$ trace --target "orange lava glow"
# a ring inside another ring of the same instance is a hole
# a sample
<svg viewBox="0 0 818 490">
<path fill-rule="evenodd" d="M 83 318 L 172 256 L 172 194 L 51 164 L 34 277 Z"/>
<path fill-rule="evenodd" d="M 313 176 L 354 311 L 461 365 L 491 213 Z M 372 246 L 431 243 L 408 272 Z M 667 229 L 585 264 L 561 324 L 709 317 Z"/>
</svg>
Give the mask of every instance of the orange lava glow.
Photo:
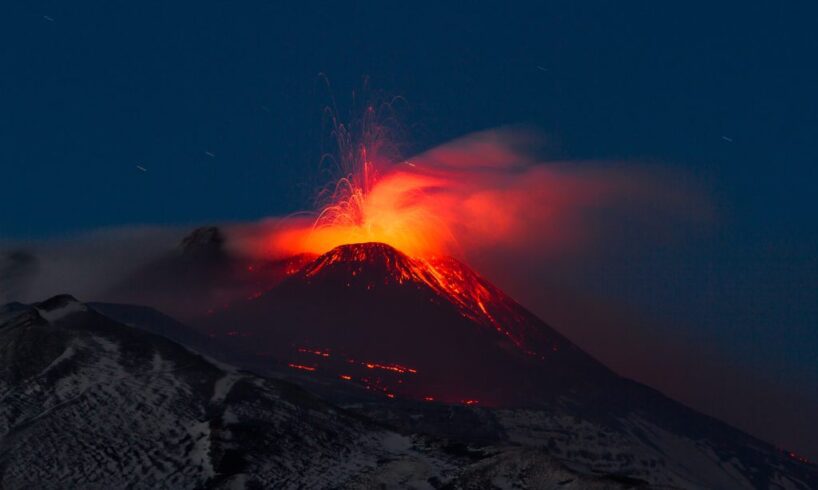
<svg viewBox="0 0 818 490">
<path fill-rule="evenodd" d="M 431 176 L 404 172 L 392 172 L 367 186 L 355 187 L 353 180 L 342 179 L 337 200 L 323 208 L 311 226 L 298 226 L 286 228 L 273 236 L 272 248 L 291 254 L 303 253 L 322 254 L 340 245 L 371 242 L 385 243 L 414 257 L 441 254 L 456 247 L 455 239 L 438 207 L 446 203 L 435 203 L 434 190 L 445 182 Z"/>
<path fill-rule="evenodd" d="M 791 451 L 785 451 L 785 454 L 791 459 L 802 463 L 809 464 L 809 460 L 807 458 L 796 453 Z"/>
<path fill-rule="evenodd" d="M 441 257 L 413 258 L 399 252 L 395 256 L 388 259 L 389 274 L 384 277 L 384 281 L 394 281 L 400 284 L 421 284 L 427 286 L 456 305 L 463 316 L 493 329 L 509 338 L 518 348 L 531 355 L 536 353 L 525 348 L 521 332 L 516 326 L 525 325 L 526 321 L 506 295 L 456 260 L 449 257 Z M 314 277 L 323 270 L 338 264 L 365 264 L 371 259 L 384 252 L 385 246 L 375 243 L 354 247 L 341 247 L 321 256 L 302 271 L 306 278 Z M 375 367 L 397 371 L 402 369 L 413 370 L 397 365 L 364 364 L 371 368 Z M 354 269 L 349 273 L 354 276 L 363 269 Z M 377 284 L 367 284 L 367 290 L 372 290 Z"/>
<path fill-rule="evenodd" d="M 463 251 L 531 241 L 533 234 L 559 240 L 571 239 L 573 227 L 560 221 L 559 209 L 581 207 L 589 198 L 596 199 L 605 190 L 576 181 L 542 165 L 536 165 L 533 157 L 518 149 L 520 136 L 491 132 L 463 139 L 402 161 L 382 157 L 379 149 L 385 145 L 378 131 L 368 131 L 354 145 L 348 133 L 340 130 L 338 165 L 341 175 L 332 187 L 320 193 L 318 211 L 312 219 L 289 218 L 275 228 L 262 247 L 269 252 L 290 256 L 303 253 L 321 255 L 341 245 L 374 242 L 385 243 L 415 258 L 462 255 Z"/>
<path fill-rule="evenodd" d="M 508 260 L 524 257 L 530 259 L 589 253 L 604 247 L 604 242 L 596 239 L 609 228 L 597 224 L 598 213 L 628 216 L 635 209 L 652 208 L 660 219 L 659 226 L 678 218 L 693 223 L 705 223 L 712 218 L 707 203 L 678 185 L 673 174 L 655 173 L 644 168 L 544 160 L 537 150 L 544 141 L 539 135 L 519 130 L 494 130 L 470 135 L 404 160 L 381 149 L 388 146 L 388 138 L 373 121 L 378 119 L 370 109 L 357 129 L 349 130 L 335 123 L 333 127 L 339 150 L 330 156 L 336 181 L 317 194 L 315 210 L 234 228 L 234 245 L 250 256 L 268 258 L 321 255 L 341 245 L 375 242 L 388 244 L 413 258 L 427 260 L 446 256 L 483 262 L 482 267 L 501 269 Z"/>
<path fill-rule="evenodd" d="M 330 353 L 328 351 L 324 351 L 317 349 L 312 349 L 301 347 L 300 347 L 296 350 L 301 353 L 307 353 L 322 357 L 330 357 Z"/>
<path fill-rule="evenodd" d="M 302 370 L 311 372 L 316 371 L 315 367 L 298 364 L 292 363 L 287 364 L 290 368 Z"/>
<path fill-rule="evenodd" d="M 417 370 L 403 366 L 395 364 L 388 365 L 373 363 L 360 363 L 369 369 L 378 369 L 396 372 L 402 374 L 408 373 L 415 374 L 417 373 Z"/>
<path fill-rule="evenodd" d="M 378 104 L 371 103 L 362 108 L 359 115 L 347 124 L 340 123 L 334 110 L 327 111 L 331 140 L 334 140 L 334 151 L 323 156 L 321 162 L 330 164 L 329 171 L 339 177 L 332 187 L 325 187 L 318 195 L 319 212 L 310 226 L 284 226 L 274 238 L 273 248 L 295 254 L 301 253 L 322 254 L 340 245 L 373 242 L 386 243 L 412 256 L 441 253 L 453 238 L 434 203 L 430 201 L 435 188 L 446 183 L 426 172 L 417 172 L 414 162 L 401 161 L 396 155 L 390 126 L 382 124 L 391 118 L 392 105 L 388 100 Z"/>
</svg>

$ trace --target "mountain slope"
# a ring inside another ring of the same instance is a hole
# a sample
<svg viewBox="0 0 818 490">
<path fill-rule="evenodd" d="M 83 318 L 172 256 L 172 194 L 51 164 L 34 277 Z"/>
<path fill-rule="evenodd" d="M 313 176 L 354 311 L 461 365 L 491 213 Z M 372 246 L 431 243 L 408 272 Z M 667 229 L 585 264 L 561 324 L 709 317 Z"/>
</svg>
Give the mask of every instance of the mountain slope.
<svg viewBox="0 0 818 490">
<path fill-rule="evenodd" d="M 3 308 L 0 332 L 0 488 L 373 488 L 488 487 L 501 478 L 510 484 L 544 487 L 564 482 L 562 488 L 627 488 L 635 483 L 603 475 L 585 475 L 569 469 L 541 450 L 504 448 L 460 451 L 428 438 L 398 434 L 336 408 L 287 383 L 258 377 L 196 354 L 167 339 L 121 325 L 68 296 L 60 296 L 35 305 L 9 305 Z"/>
<path fill-rule="evenodd" d="M 375 461 L 376 434 L 369 435 L 354 419 L 338 423 L 332 420 L 333 409 L 297 390 L 231 370 L 193 354 L 171 342 L 120 326 L 64 296 L 39 305 L 20 315 L 2 328 L 2 376 L 3 409 L 0 418 L 3 487 L 19 487 L 26 483 L 47 485 L 65 481 L 159 484 L 188 487 L 217 482 L 220 474 L 245 471 L 264 481 L 303 477 L 305 482 L 342 481 Z M 259 460 L 256 454 L 274 450 L 291 455 L 286 461 Z"/>
<path fill-rule="evenodd" d="M 622 474 L 646 480 L 654 484 L 694 488 L 767 488 L 774 484 L 787 488 L 810 488 L 818 484 L 815 468 L 794 462 L 774 447 L 669 399 L 654 390 L 616 375 L 462 264 L 450 258 L 422 260 L 409 257 L 383 243 L 344 245 L 322 255 L 261 295 L 218 311 L 200 326 L 221 343 L 243 353 L 236 359 L 245 365 L 270 371 L 290 370 L 297 381 L 360 413 L 411 430 L 442 436 L 452 436 L 546 448 L 564 462 L 580 470 Z M 450 404 L 460 405 L 464 410 L 453 410 Z"/>
<path fill-rule="evenodd" d="M 313 261 L 259 297 L 233 304 L 200 324 L 204 330 L 263 362 L 271 358 L 333 374 L 369 379 L 370 388 L 415 399 L 429 398 L 454 403 L 470 401 L 492 406 L 518 405 L 551 399 L 552 395 L 591 384 L 598 378 L 615 378 L 612 373 L 491 285 L 452 259 L 439 259 L 437 265 L 419 261 L 383 244 L 359 244 L 339 247 Z"/>
</svg>

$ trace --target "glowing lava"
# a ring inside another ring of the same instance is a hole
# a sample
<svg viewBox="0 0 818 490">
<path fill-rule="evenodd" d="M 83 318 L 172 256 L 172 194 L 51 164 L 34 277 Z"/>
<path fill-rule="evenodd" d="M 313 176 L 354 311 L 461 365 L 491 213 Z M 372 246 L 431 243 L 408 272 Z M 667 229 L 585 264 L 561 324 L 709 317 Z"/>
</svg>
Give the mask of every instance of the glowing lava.
<svg viewBox="0 0 818 490">
<path fill-rule="evenodd" d="M 339 123 L 337 108 L 327 108 L 325 114 L 334 148 L 321 159 L 322 170 L 326 170 L 337 177 L 336 181 L 319 192 L 316 203 L 319 210 L 313 222 L 306 226 L 304 222 L 287 223 L 278 230 L 268 247 L 292 255 L 303 253 L 321 255 L 341 245 L 374 242 L 386 243 L 413 257 L 442 253 L 454 245 L 453 235 L 441 213 L 442 208 L 436 197 L 437 190 L 446 185 L 446 181 L 397 156 L 394 144 L 393 127 L 387 122 L 394 121 L 393 100 L 370 104 L 358 108 L 359 114 L 348 124 Z"/>
<path fill-rule="evenodd" d="M 570 366 L 572 375 L 581 376 L 595 364 L 571 348 L 560 336 L 487 281 L 455 259 L 441 256 L 411 257 L 382 242 L 341 245 L 316 258 L 259 297 L 207 318 L 208 325 L 216 325 L 228 343 L 252 354 L 266 348 L 258 362 L 268 366 L 271 360 L 301 378 L 332 379 L 356 386 L 376 397 L 416 399 L 420 401 L 464 405 L 495 406 L 528 397 L 529 390 L 546 382 L 561 385 L 563 378 L 550 378 L 545 375 L 553 365 Z M 531 377 L 517 375 L 530 372 Z"/>
<path fill-rule="evenodd" d="M 274 236 L 272 247 L 293 254 L 302 253 L 323 254 L 341 245 L 372 242 L 386 243 L 413 257 L 424 257 L 442 253 L 457 247 L 450 229 L 440 211 L 447 203 L 435 198 L 435 192 L 444 182 L 432 176 L 395 171 L 366 186 L 355 184 L 356 179 L 344 178 L 338 185 L 335 201 L 325 206 L 311 226 L 287 228 Z M 369 171 L 367 179 L 374 180 L 375 171 Z"/>
<path fill-rule="evenodd" d="M 307 280 L 335 266 L 343 267 L 342 273 L 348 276 L 348 286 L 364 272 L 382 268 L 378 276 L 383 285 L 394 283 L 401 285 L 420 285 L 427 286 L 457 307 L 463 316 L 495 330 L 508 338 L 520 349 L 528 354 L 535 354 L 525 346 L 526 326 L 528 319 L 521 314 L 517 305 L 500 290 L 453 258 L 432 256 L 425 258 L 413 258 L 383 243 L 366 243 L 336 247 L 306 266 L 300 273 Z M 380 286 L 379 282 L 367 278 L 365 288 L 371 290 Z"/>
</svg>

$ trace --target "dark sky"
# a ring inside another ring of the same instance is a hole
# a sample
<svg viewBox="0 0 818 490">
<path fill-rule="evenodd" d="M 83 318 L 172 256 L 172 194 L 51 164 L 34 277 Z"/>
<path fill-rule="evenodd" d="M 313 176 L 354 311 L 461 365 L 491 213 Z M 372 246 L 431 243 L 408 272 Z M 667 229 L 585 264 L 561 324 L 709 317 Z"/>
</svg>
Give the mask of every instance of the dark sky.
<svg viewBox="0 0 818 490">
<path fill-rule="evenodd" d="M 0 190 L 0 239 L 47 238 L 108 226 L 139 223 L 180 224 L 253 219 L 290 212 L 308 206 L 321 134 L 320 111 L 329 100 L 318 73 L 326 73 L 338 100 L 346 99 L 366 75 L 374 88 L 406 98 L 407 151 L 425 149 L 470 132 L 506 124 L 528 124 L 542 128 L 552 141 L 555 158 L 656 162 L 678 169 L 707 189 L 716 209 L 717 225 L 703 237 L 677 240 L 672 247 L 642 248 L 637 256 L 580 271 L 587 293 L 657 320 L 654 336 L 676 335 L 723 356 L 724 366 L 814 403 L 818 398 L 818 184 L 818 9 L 813 2 L 703 4 L 656 2 L 531 2 L 545 5 L 446 6 L 437 4 L 333 2 L 331 7 L 272 1 L 224 2 L 45 2 L 33 0 L 4 6 L 0 22 Z M 817 433 L 814 420 L 794 420 L 791 431 L 800 423 Z"/>
</svg>

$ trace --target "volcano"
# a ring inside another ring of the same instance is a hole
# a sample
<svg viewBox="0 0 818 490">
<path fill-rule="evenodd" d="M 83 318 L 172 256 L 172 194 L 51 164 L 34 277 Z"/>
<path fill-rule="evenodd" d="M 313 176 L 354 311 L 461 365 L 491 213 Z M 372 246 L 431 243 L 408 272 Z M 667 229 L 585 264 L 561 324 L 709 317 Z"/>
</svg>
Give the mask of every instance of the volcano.
<svg viewBox="0 0 818 490">
<path fill-rule="evenodd" d="M 629 475 L 657 485 L 687 488 L 766 488 L 777 474 L 797 474 L 800 480 L 793 489 L 816 477 L 812 468 L 798 467 L 781 450 L 681 404 L 648 387 L 617 375 L 461 262 L 449 257 L 410 257 L 385 243 L 343 244 L 292 269 L 284 279 L 247 298 L 218 309 L 198 324 L 220 350 L 232 352 L 231 362 L 259 372 L 280 375 L 352 411 L 405 431 L 480 444 L 511 444 L 547 449 L 565 464 L 584 472 Z"/>
<path fill-rule="evenodd" d="M 816 488 L 818 476 L 815 466 L 609 370 L 461 262 L 449 257 L 411 257 L 382 242 L 341 245 L 326 253 L 249 266 L 237 260 L 223 262 L 224 282 L 243 271 L 239 290 L 263 282 L 268 286 L 238 300 L 200 306 L 212 312 L 190 326 L 147 306 L 80 302 L 67 295 L 31 305 L 13 303 L 0 308 L 0 382 L 5 402 L 0 408 L 0 444 L 10 456 L 0 463 L 0 481 L 17 488 L 31 479 L 78 483 L 108 481 L 113 488 L 144 479 L 175 487 L 246 488 L 305 486 L 320 488 L 484 488 L 511 486 L 518 488 Z M 169 462 L 148 463 L 159 450 Z M 182 276 L 178 284 L 186 286 L 195 275 Z M 92 456 L 62 441 L 75 441 Z"/>
<path fill-rule="evenodd" d="M 356 383 L 389 397 L 397 396 L 420 400 L 499 406 L 515 406 L 549 401 L 553 395 L 588 386 L 614 374 L 462 263 L 450 257 L 422 259 L 410 257 L 384 243 L 363 243 L 340 246 L 312 261 L 268 291 L 216 313 L 205 322 L 210 335 L 222 338 L 247 354 L 281 360 L 293 369 Z"/>
</svg>

